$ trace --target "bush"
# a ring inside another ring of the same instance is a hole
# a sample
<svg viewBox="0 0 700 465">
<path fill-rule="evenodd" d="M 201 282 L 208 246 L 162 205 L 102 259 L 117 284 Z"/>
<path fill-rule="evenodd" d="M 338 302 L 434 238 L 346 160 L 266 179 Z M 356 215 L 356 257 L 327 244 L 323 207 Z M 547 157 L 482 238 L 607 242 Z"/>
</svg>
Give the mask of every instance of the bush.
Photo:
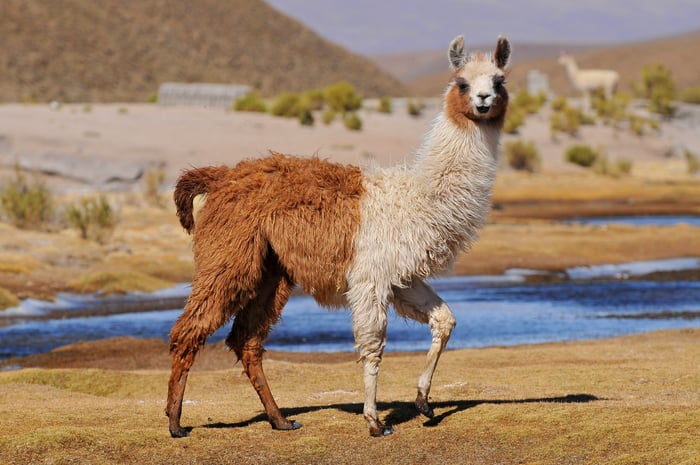
<svg viewBox="0 0 700 465">
<path fill-rule="evenodd" d="M 610 99 L 606 99 L 603 92 L 598 92 L 593 95 L 592 100 L 592 106 L 598 116 L 602 119 L 605 124 L 610 124 L 616 127 L 621 122 L 628 117 L 628 107 L 630 100 L 630 96 L 623 93 L 617 93 Z"/>
<path fill-rule="evenodd" d="M 504 153 L 510 167 L 516 170 L 524 170 L 530 172 L 534 172 L 538 170 L 540 165 L 540 156 L 533 142 L 525 142 L 521 140 L 516 140 L 505 144 L 504 149 Z"/>
<path fill-rule="evenodd" d="M 270 108 L 270 113 L 275 116 L 288 117 L 293 118 L 298 117 L 300 109 L 301 108 L 299 95 L 289 92 L 285 92 L 278 95 Z"/>
<path fill-rule="evenodd" d="M 509 107 L 507 112 L 505 121 L 503 131 L 508 134 L 516 134 L 519 128 L 524 124 L 526 115 L 526 111 L 518 107 Z"/>
<path fill-rule="evenodd" d="M 630 173 L 633 165 L 631 161 L 623 159 L 614 163 L 609 161 L 608 157 L 605 155 L 598 154 L 592 168 L 596 173 L 616 177 Z"/>
<path fill-rule="evenodd" d="M 424 102 L 420 100 L 410 100 L 407 105 L 407 110 L 408 114 L 415 117 L 420 116 L 422 112 L 426 106 Z"/>
<path fill-rule="evenodd" d="M 693 86 L 683 90 L 679 94 L 679 99 L 686 103 L 696 104 L 700 104 L 700 86 Z"/>
<path fill-rule="evenodd" d="M 311 110 L 308 107 L 304 106 L 299 110 L 298 119 L 301 125 L 306 126 L 313 126 L 314 122 L 315 121 Z"/>
<path fill-rule="evenodd" d="M 15 165 L 15 178 L 7 181 L 7 185 L 0 193 L 0 202 L 3 212 L 16 227 L 23 229 L 43 229 L 53 216 L 54 204 L 51 193 L 43 183 L 36 179 L 31 185 L 28 181 L 18 165 Z"/>
<path fill-rule="evenodd" d="M 254 112 L 267 112 L 267 107 L 260 97 L 254 92 L 250 92 L 238 98 L 234 102 L 233 108 L 235 111 Z"/>
<path fill-rule="evenodd" d="M 146 201 L 149 205 L 164 208 L 165 204 L 164 200 L 160 193 L 160 188 L 165 178 L 165 174 L 163 168 L 156 169 L 151 169 L 146 171 L 143 178 L 144 186 L 144 196 Z"/>
<path fill-rule="evenodd" d="M 302 93 L 301 98 L 301 102 L 303 107 L 311 111 L 317 111 L 322 109 L 325 103 L 325 99 L 323 90 L 310 90 Z"/>
<path fill-rule="evenodd" d="M 557 132 L 562 132 L 572 136 L 577 136 L 582 119 L 582 115 L 581 111 L 572 107 L 567 106 L 561 110 L 552 112 L 550 119 L 550 129 L 552 137 L 556 137 Z"/>
<path fill-rule="evenodd" d="M 591 167 L 595 162 L 598 157 L 598 153 L 588 145 L 575 145 L 568 148 L 565 153 L 565 161 L 584 167 Z"/>
<path fill-rule="evenodd" d="M 360 95 L 356 93 L 355 88 L 348 82 L 343 81 L 327 86 L 323 91 L 324 100 L 329 107 L 338 113 L 345 115 L 346 113 L 353 112 L 360 109 L 362 105 L 362 99 Z"/>
<path fill-rule="evenodd" d="M 355 111 L 347 114 L 343 117 L 344 126 L 349 129 L 358 131 L 362 129 L 362 121 Z"/>
<path fill-rule="evenodd" d="M 675 82 L 672 77 L 671 71 L 662 65 L 658 64 L 647 65 L 641 70 L 642 77 L 640 82 L 633 84 L 636 93 L 641 97 L 649 100 L 648 108 L 651 112 L 660 114 L 665 117 L 670 117 L 675 111 L 675 106 L 673 101 L 676 97 L 676 91 Z"/>
<path fill-rule="evenodd" d="M 66 209 L 66 220 L 70 226 L 74 227 L 80 231 L 81 238 L 95 240 L 102 243 L 111 233 L 116 223 L 116 219 L 113 210 L 104 196 L 97 197 L 82 198 L 79 203 L 71 205 Z"/>
<path fill-rule="evenodd" d="M 383 113 L 389 114 L 393 111 L 391 98 L 387 97 L 384 97 L 380 98 L 379 103 L 377 110 L 378 112 Z"/>
<path fill-rule="evenodd" d="M 517 92 L 509 104 L 510 109 L 511 108 L 515 107 L 523 110 L 526 114 L 536 114 L 541 108 L 546 101 L 547 98 L 546 93 L 541 92 L 536 96 L 532 96 L 526 89 L 522 89 Z"/>
</svg>

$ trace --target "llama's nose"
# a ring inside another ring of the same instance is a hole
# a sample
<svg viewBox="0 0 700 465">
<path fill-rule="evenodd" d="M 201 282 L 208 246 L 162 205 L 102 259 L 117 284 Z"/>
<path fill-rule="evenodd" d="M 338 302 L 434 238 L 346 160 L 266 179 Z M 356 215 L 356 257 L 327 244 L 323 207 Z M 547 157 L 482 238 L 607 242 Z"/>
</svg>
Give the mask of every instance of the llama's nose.
<svg viewBox="0 0 700 465">
<path fill-rule="evenodd" d="M 480 100 L 482 102 L 486 100 L 486 99 L 490 97 L 490 94 L 488 93 L 481 93 L 477 94 L 477 96 Z"/>
</svg>

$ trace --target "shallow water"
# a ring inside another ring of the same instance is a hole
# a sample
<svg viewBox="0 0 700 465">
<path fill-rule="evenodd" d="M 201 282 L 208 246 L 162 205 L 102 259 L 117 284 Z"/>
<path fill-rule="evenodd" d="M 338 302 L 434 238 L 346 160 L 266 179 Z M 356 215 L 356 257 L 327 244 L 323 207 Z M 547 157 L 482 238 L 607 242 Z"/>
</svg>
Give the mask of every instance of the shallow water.
<svg viewBox="0 0 700 465">
<path fill-rule="evenodd" d="M 639 216 L 625 216 L 574 218 L 569 221 L 572 222 L 582 224 L 600 226 L 612 224 L 620 224 L 636 226 L 673 226 L 681 224 L 685 224 L 691 226 L 700 226 L 700 216 L 686 215 L 641 215 Z"/>
<path fill-rule="evenodd" d="M 624 277 L 643 271 L 677 267 L 700 267 L 699 259 L 678 259 L 569 270 L 571 280 L 535 284 L 524 282 L 529 270 L 515 270 L 502 276 L 462 277 L 433 280 L 432 284 L 455 313 L 458 323 L 447 348 L 462 348 L 600 338 L 664 329 L 700 326 L 700 281 L 658 281 L 617 279 L 619 269 L 624 269 Z M 167 338 L 173 323 L 181 313 L 181 309 L 70 317 L 66 310 L 81 308 L 81 298 L 96 306 L 100 300 L 93 297 L 64 296 L 55 304 L 28 302 L 27 306 L 9 311 L 5 318 L 12 318 L 12 323 L 0 328 L 0 358 L 44 352 L 65 344 L 122 336 Z M 352 351 L 353 343 L 349 311 L 329 311 L 318 307 L 310 297 L 293 296 L 265 346 L 270 349 L 289 351 Z M 387 351 L 427 350 L 431 340 L 429 327 L 397 317 L 392 311 L 389 322 Z M 168 303 L 185 297 L 188 291 L 187 285 L 157 293 L 154 301 Z M 209 338 L 209 343 L 224 339 L 229 328 L 224 327 Z M 60 318 L 51 318 L 58 307 Z M 126 299 L 139 300 L 132 295 Z"/>
</svg>

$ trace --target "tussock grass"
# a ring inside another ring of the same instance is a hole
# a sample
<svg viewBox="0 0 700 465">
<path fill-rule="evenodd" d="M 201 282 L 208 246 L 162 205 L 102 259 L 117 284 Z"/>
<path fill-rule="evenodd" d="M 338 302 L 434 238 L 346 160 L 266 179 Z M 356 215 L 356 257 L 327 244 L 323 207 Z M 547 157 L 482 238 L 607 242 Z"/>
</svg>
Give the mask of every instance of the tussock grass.
<svg viewBox="0 0 700 465">
<path fill-rule="evenodd" d="M 13 307 L 17 306 L 19 303 L 19 299 L 13 293 L 6 289 L 0 286 L 0 311 Z"/>
<path fill-rule="evenodd" d="M 105 294 L 124 293 L 130 291 L 141 291 L 146 292 L 153 291 L 171 286 L 173 283 L 146 274 L 138 271 L 130 270 L 132 271 L 99 271 L 78 277 L 68 282 L 68 287 L 75 292 L 86 293 L 101 291 Z"/>
<path fill-rule="evenodd" d="M 163 412 L 168 369 L 117 371 L 102 369 L 31 369 L 0 373 L 0 463 L 58 462 L 121 463 L 280 463 L 343 464 L 412 463 L 434 464 L 457 463 L 483 464 L 504 463 L 573 464 L 608 463 L 696 463 L 700 457 L 698 386 L 700 382 L 698 328 L 606 340 L 464 350 L 446 352 L 435 376 L 431 398 L 437 414 L 433 421 L 420 417 L 412 407 L 416 378 L 425 354 L 387 354 L 381 369 L 378 399 L 380 416 L 398 429 L 395 435 L 380 439 L 368 437 L 362 414 L 361 366 L 344 358 L 328 363 L 291 363 L 281 354 L 267 354 L 266 373 L 283 411 L 304 425 L 300 431 L 274 432 L 266 421 L 256 395 L 238 365 L 231 367 L 232 355 L 219 350 L 206 352 L 205 368 L 191 372 L 182 424 L 193 428 L 189 439 L 171 440 Z M 108 349 L 110 340 L 99 344 Z"/>
</svg>

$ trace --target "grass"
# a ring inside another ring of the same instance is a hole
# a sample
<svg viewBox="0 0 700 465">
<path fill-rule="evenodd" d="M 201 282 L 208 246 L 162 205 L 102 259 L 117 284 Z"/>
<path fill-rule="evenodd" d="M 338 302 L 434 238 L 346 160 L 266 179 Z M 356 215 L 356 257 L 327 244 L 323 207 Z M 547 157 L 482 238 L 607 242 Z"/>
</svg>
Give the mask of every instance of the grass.
<svg viewBox="0 0 700 465">
<path fill-rule="evenodd" d="M 110 270 L 108 271 L 99 271 L 80 276 L 68 282 L 68 288 L 76 292 L 87 293 L 100 291 L 105 294 L 124 293 L 130 291 L 139 291 L 148 292 L 172 286 L 173 283 L 157 278 L 135 270 L 123 271 L 118 271 Z"/>
<path fill-rule="evenodd" d="M 346 357 L 324 364 L 309 356 L 307 362 L 291 362 L 282 354 L 267 354 L 266 371 L 276 397 L 286 414 L 305 425 L 300 431 L 274 432 L 262 416 L 260 402 L 238 365 L 231 367 L 233 357 L 215 345 L 206 350 L 190 376 L 182 424 L 193 428 L 189 439 L 171 440 L 163 412 L 168 371 L 166 359 L 147 369 L 120 371 L 119 364 L 110 369 L 55 369 L 60 351 L 43 360 L 44 368 L 0 373 L 0 398 L 13 400 L 0 403 L 0 463 L 92 463 L 270 463 L 351 464 L 396 463 L 544 464 L 635 463 L 694 464 L 700 459 L 699 419 L 699 330 L 688 329 L 607 340 L 451 351 L 445 353 L 436 373 L 431 397 L 437 416 L 431 421 L 417 415 L 412 405 L 416 377 L 424 359 L 424 354 L 388 354 L 382 364 L 378 396 L 380 417 L 394 425 L 398 432 L 386 438 L 369 438 L 362 415 L 361 368 Z M 107 349 L 112 341 L 82 345 L 83 357 L 97 348 Z M 167 343 L 161 342 L 148 350 L 167 352 Z M 144 347 L 135 339 L 133 350 Z"/>
</svg>

